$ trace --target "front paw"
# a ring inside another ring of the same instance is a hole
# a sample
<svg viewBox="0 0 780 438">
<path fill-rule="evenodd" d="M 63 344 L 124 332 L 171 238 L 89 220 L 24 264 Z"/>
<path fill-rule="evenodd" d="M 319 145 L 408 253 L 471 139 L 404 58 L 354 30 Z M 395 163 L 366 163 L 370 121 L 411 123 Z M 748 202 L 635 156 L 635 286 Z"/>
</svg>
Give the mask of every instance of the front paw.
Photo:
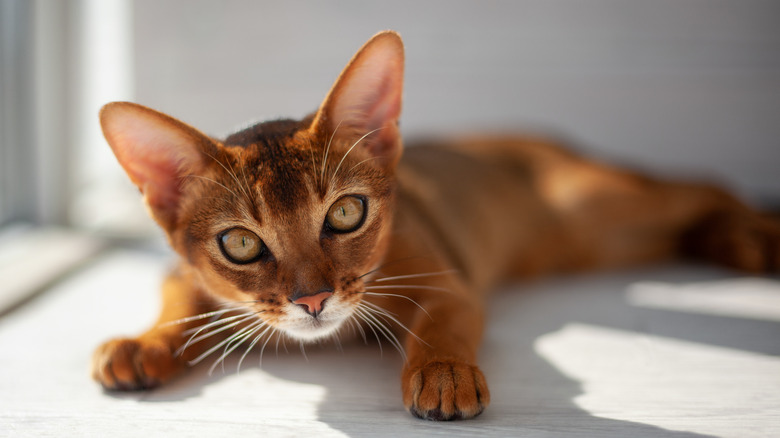
<svg viewBox="0 0 780 438">
<path fill-rule="evenodd" d="M 484 376 L 477 367 L 462 362 L 452 361 L 434 361 L 421 366 L 405 370 L 402 384 L 404 403 L 408 411 L 419 418 L 440 421 L 466 419 L 479 415 L 489 403 L 490 396 Z"/>
<path fill-rule="evenodd" d="M 173 376 L 185 367 L 185 363 L 174 355 L 170 346 L 162 340 L 130 339 L 115 339 L 100 346 L 95 352 L 92 359 L 92 377 L 106 389 L 123 391 L 149 389 L 159 385 Z"/>
</svg>

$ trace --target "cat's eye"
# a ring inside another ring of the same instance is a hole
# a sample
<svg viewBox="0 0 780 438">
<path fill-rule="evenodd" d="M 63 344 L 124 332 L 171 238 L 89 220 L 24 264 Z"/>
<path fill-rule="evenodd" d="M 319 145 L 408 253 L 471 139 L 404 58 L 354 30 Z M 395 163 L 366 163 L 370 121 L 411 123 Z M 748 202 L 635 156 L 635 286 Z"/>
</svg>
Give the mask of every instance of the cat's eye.
<svg viewBox="0 0 780 438">
<path fill-rule="evenodd" d="M 244 264 L 252 262 L 258 259 L 263 254 L 264 245 L 261 239 L 254 233 L 248 230 L 241 228 L 234 228 L 224 232 L 218 236 L 218 241 L 221 249 L 226 258 L 232 262 L 238 264 Z"/>
<path fill-rule="evenodd" d="M 345 196 L 336 201 L 330 208 L 326 217 L 326 226 L 333 231 L 340 233 L 352 232 L 361 226 L 365 218 L 365 200 L 361 197 L 351 195 Z"/>
</svg>

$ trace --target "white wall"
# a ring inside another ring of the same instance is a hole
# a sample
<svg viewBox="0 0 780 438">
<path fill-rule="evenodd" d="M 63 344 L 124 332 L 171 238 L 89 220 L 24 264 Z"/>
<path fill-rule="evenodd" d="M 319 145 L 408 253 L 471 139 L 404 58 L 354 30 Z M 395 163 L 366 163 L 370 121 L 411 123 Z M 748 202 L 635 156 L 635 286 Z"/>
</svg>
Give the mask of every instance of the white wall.
<svg viewBox="0 0 780 438">
<path fill-rule="evenodd" d="M 219 136 L 246 122 L 267 117 L 300 116 L 316 108 L 331 83 L 351 55 L 372 33 L 389 27 L 400 31 L 407 45 L 407 83 L 402 127 L 407 134 L 496 127 L 514 129 L 532 127 L 561 133 L 593 152 L 646 168 L 714 176 L 752 197 L 780 201 L 780 2 L 749 0 L 634 0 L 422 1 L 418 0 L 298 2 L 138 0 L 134 3 L 136 100 L 167 112 Z"/>
</svg>

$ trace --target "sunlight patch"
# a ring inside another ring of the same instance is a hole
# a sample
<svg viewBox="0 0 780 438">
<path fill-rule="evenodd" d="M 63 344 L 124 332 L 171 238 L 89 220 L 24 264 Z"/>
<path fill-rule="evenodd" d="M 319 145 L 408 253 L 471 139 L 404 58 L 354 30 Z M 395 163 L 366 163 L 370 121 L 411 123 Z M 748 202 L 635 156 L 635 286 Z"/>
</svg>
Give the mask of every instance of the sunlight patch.
<svg viewBox="0 0 780 438">
<path fill-rule="evenodd" d="M 673 430 L 683 430 L 737 437 L 744 435 L 744 424 L 761 424 L 780 403 L 780 358 L 714 346 L 583 324 L 568 324 L 560 330 L 538 338 L 534 346 L 536 351 L 560 371 L 581 384 L 583 393 L 573 399 L 574 403 L 594 416 L 649 424 Z M 724 434 L 731 426 L 735 429 Z"/>
<path fill-rule="evenodd" d="M 628 287 L 627 300 L 632 306 L 705 314 L 775 321 L 780 321 L 780 282 L 761 278 L 737 278 L 739 279 L 718 280 L 681 284 L 658 282 L 637 282 Z"/>
<path fill-rule="evenodd" d="M 293 381 L 277 377 L 258 368 L 249 368 L 236 373 L 234 359 L 226 365 L 227 372 L 219 377 L 219 384 L 204 385 L 202 397 L 209 401 L 208 406 L 218 402 L 222 422 L 233 420 L 240 423 L 246 421 L 245 417 L 253 405 L 263 409 L 257 412 L 257 416 L 287 425 L 305 423 L 311 425 L 319 420 L 318 411 L 326 396 L 326 389 L 321 385 Z M 322 431 L 334 432 L 327 425 L 322 424 Z M 234 419 L 228 418 L 232 413 L 236 414 Z"/>
</svg>

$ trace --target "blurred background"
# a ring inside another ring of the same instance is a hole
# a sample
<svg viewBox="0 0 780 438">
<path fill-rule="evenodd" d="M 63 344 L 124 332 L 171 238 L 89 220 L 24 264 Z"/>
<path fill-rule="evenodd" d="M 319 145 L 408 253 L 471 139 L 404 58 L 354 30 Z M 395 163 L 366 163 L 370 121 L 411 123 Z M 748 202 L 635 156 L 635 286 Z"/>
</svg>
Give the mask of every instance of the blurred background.
<svg viewBox="0 0 780 438">
<path fill-rule="evenodd" d="M 315 109 L 348 59 L 361 44 L 380 29 L 395 29 L 402 34 L 407 47 L 406 82 L 402 127 L 405 135 L 488 130 L 539 131 L 562 136 L 593 155 L 656 172 L 716 180 L 762 206 L 777 206 L 780 193 L 780 2 L 773 0 L 515 0 L 273 1 L 231 0 L 0 0 L 0 230 L 0 268 L 20 258 L 18 252 L 1 251 L 24 234 L 23 247 L 29 247 L 30 235 L 54 227 L 93 236 L 129 239 L 159 235 L 142 207 L 137 191 L 130 185 L 101 136 L 96 115 L 101 105 L 112 100 L 131 100 L 161 110 L 219 137 L 244 124 L 269 117 L 300 117 Z M 34 248 L 37 256 L 57 240 L 49 237 Z M 78 259 L 71 243 L 67 259 Z"/>
</svg>

